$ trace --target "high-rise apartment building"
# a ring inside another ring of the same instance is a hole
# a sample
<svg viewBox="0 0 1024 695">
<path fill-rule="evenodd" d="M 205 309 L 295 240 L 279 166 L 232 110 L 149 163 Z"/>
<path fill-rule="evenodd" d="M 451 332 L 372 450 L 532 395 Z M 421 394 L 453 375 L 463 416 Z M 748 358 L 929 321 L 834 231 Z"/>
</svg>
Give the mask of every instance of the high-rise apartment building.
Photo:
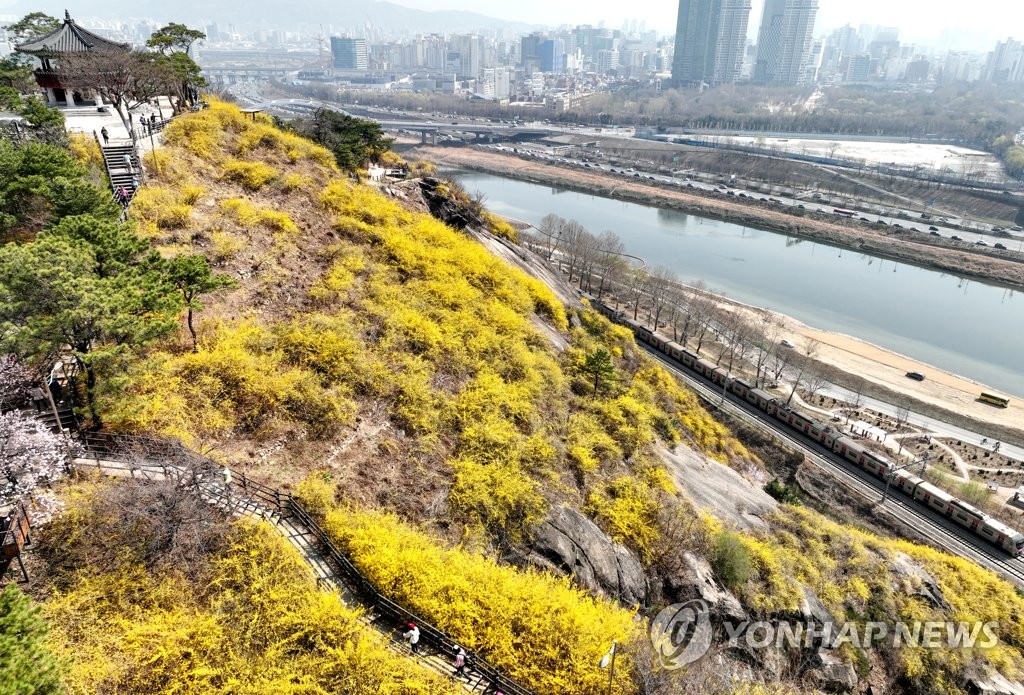
<svg viewBox="0 0 1024 695">
<path fill-rule="evenodd" d="M 998 42 L 993 52 L 989 54 L 985 70 L 985 76 L 987 80 L 1000 83 L 1024 82 L 1024 44 L 1011 38 L 1004 42 Z"/>
<path fill-rule="evenodd" d="M 368 52 L 366 40 L 362 39 L 342 37 L 331 37 L 331 48 L 334 59 L 334 68 L 341 70 L 368 70 Z"/>
<path fill-rule="evenodd" d="M 675 41 L 675 49 L 672 73 L 674 82 L 683 85 L 720 84 L 737 82 L 740 73 L 751 5 L 750 0 L 680 0 Z"/>
<path fill-rule="evenodd" d="M 752 78 L 755 83 L 765 84 L 794 85 L 804 84 L 812 80 L 814 70 L 810 58 L 815 20 L 818 8 L 818 0 L 765 0 L 757 46 L 757 55 Z"/>
</svg>

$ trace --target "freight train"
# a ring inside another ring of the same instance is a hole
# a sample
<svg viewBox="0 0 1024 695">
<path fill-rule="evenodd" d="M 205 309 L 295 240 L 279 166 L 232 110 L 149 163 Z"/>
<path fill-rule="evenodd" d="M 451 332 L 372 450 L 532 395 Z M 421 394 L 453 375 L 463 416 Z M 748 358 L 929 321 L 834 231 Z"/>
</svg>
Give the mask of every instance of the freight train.
<svg viewBox="0 0 1024 695">
<path fill-rule="evenodd" d="M 683 346 L 656 333 L 605 304 L 595 300 L 591 304 L 606 317 L 629 328 L 639 341 L 662 353 L 678 364 L 741 398 L 807 438 L 814 440 L 870 474 L 883 480 L 889 479 L 891 484 L 919 503 L 944 516 L 977 536 L 1015 556 L 1024 555 L 1024 535 L 989 515 L 905 470 L 895 470 L 895 465 L 884 457 L 866 448 L 830 424 L 816 420 L 794 410 L 767 392 L 729 375 L 726 371 L 693 353 Z"/>
</svg>

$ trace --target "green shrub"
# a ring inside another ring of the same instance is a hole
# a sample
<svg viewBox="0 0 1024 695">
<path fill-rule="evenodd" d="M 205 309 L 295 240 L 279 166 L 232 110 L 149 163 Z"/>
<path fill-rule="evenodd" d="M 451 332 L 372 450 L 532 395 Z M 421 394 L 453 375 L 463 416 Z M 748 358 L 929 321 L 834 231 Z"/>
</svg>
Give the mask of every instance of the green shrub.
<svg viewBox="0 0 1024 695">
<path fill-rule="evenodd" d="M 751 557 L 747 548 L 738 534 L 723 530 L 718 535 L 715 541 L 712 559 L 712 564 L 719 579 L 723 584 L 733 590 L 737 590 L 745 585 L 750 578 L 752 571 Z"/>
</svg>

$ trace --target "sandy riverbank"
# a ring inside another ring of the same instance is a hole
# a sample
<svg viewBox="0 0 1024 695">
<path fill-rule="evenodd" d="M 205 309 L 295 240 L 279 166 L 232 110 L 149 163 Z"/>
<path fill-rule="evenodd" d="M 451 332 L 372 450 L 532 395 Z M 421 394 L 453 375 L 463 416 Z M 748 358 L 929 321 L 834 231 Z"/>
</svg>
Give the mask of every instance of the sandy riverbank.
<svg viewBox="0 0 1024 695">
<path fill-rule="evenodd" d="M 1011 398 L 1009 408 L 997 408 L 976 400 L 982 391 L 1001 393 L 997 388 L 985 385 L 899 354 L 859 339 L 836 332 L 815 329 L 791 317 L 762 309 L 748 308 L 729 301 L 732 308 L 739 306 L 751 314 L 751 320 L 763 321 L 767 312 L 781 326 L 780 337 L 787 339 L 802 350 L 810 338 L 820 342 L 816 359 L 842 372 L 855 375 L 892 392 L 903 395 L 960 416 L 1020 431 L 1024 438 L 1024 402 L 1019 398 Z M 925 380 L 920 382 L 907 378 L 906 372 L 917 371 L 926 376 Z"/>
<path fill-rule="evenodd" d="M 999 258 L 993 248 L 977 248 L 947 239 L 927 236 L 888 227 L 879 229 L 853 222 L 838 220 L 819 214 L 797 216 L 765 203 L 744 199 L 742 203 L 736 199 L 713 193 L 671 189 L 591 171 L 562 167 L 487 150 L 462 148 L 418 147 L 405 154 L 411 158 L 420 158 L 443 165 L 466 168 L 643 204 L 683 210 L 690 213 L 782 233 L 941 271 L 1024 289 L 1024 263 Z"/>
</svg>

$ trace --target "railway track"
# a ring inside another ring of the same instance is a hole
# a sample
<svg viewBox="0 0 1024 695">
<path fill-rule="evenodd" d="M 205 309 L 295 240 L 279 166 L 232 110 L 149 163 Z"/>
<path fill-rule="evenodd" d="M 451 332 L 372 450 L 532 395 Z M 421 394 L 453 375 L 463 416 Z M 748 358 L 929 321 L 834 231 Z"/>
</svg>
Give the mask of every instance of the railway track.
<svg viewBox="0 0 1024 695">
<path fill-rule="evenodd" d="M 868 501 L 881 505 L 880 500 L 885 486 L 883 482 L 850 465 L 827 449 L 815 443 L 792 435 L 769 416 L 728 392 L 723 395 L 723 389 L 700 376 L 682 368 L 665 355 L 644 344 L 637 342 L 640 347 L 692 387 L 701 399 L 714 406 L 719 407 L 764 430 L 768 430 L 776 439 L 804 454 L 806 461 L 840 480 L 852 491 Z M 929 545 L 972 561 L 991 570 L 1020 588 L 1024 588 L 1024 560 L 1012 557 L 996 547 L 988 545 L 939 515 L 913 501 L 895 486 L 891 486 L 884 509 L 891 517 L 911 528 Z"/>
</svg>

